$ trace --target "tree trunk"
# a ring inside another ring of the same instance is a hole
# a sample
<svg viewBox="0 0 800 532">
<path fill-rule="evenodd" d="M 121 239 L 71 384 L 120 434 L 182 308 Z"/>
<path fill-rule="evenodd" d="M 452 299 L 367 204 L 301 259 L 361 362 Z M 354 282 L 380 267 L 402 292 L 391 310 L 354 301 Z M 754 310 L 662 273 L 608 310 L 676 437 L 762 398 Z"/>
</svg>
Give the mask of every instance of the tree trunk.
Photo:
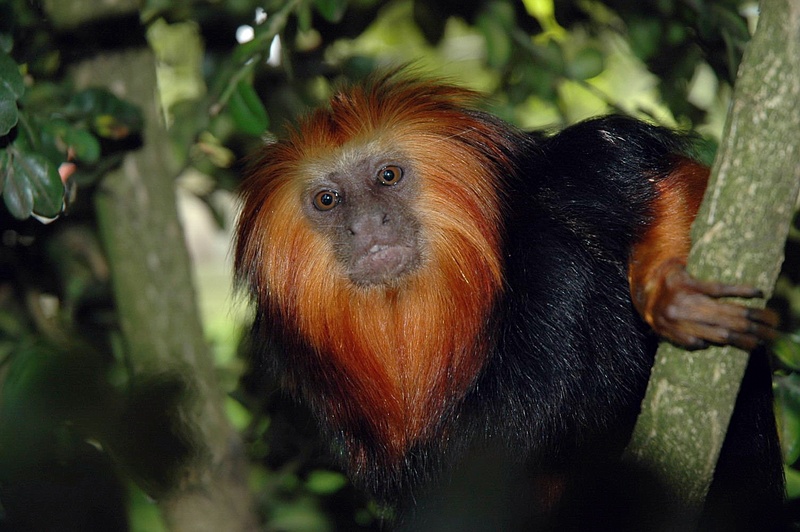
<svg viewBox="0 0 800 532">
<path fill-rule="evenodd" d="M 177 406 L 181 435 L 190 441 L 190 455 L 179 473 L 179 482 L 166 490 L 158 499 L 171 530 L 202 531 L 256 530 L 246 482 L 246 467 L 239 438 L 227 421 L 210 351 L 204 340 L 192 283 L 189 257 L 176 210 L 174 180 L 177 169 L 171 155 L 169 138 L 160 123 L 156 100 L 155 60 L 150 51 L 144 49 L 103 55 L 77 66 L 73 76 L 78 87 L 97 85 L 109 88 L 119 96 L 140 106 L 145 120 L 142 147 L 126 155 L 121 166 L 104 177 L 96 194 L 98 225 L 111 267 L 113 288 L 133 380 L 178 379 L 185 390 Z"/>
<path fill-rule="evenodd" d="M 800 3 L 792 0 L 764 0 L 756 32 L 743 58 L 722 144 L 712 171 L 712 179 L 692 231 L 694 245 L 689 260 L 688 269 L 694 276 L 731 283 L 754 285 L 770 296 L 782 264 L 784 244 L 793 215 L 800 186 Z M 695 517 L 702 508 L 748 360 L 747 354 L 733 348 L 713 348 L 688 353 L 666 343 L 659 349 L 641 414 L 628 450 L 630 457 L 661 475 Z"/>
</svg>

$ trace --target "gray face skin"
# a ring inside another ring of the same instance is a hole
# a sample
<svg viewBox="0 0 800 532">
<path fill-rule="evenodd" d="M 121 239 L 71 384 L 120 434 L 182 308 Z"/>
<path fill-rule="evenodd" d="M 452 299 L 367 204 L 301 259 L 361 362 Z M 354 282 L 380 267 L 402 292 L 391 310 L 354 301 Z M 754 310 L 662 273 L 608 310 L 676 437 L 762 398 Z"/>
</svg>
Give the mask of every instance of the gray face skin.
<svg viewBox="0 0 800 532">
<path fill-rule="evenodd" d="M 317 230 L 327 235 L 334 246 L 335 254 L 352 282 L 358 286 L 392 285 L 419 265 L 421 258 L 421 246 L 417 216 L 411 206 L 419 194 L 419 184 L 411 164 L 401 157 L 383 156 L 362 156 L 352 155 L 340 159 L 335 167 L 316 172 L 319 177 L 312 180 L 304 198 L 305 213 Z"/>
</svg>

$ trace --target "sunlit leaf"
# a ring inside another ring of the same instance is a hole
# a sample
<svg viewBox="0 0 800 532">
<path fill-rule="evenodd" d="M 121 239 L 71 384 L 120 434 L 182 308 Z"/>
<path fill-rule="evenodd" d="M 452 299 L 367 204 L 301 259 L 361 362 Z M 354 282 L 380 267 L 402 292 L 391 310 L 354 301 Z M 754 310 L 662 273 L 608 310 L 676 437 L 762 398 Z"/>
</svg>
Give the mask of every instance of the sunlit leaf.
<svg viewBox="0 0 800 532">
<path fill-rule="evenodd" d="M 553 0 L 523 0 L 523 4 L 530 15 L 531 15 L 540 20 L 554 17 L 555 8 Z"/>
<path fill-rule="evenodd" d="M 555 17 L 555 9 L 553 0 L 522 0 L 527 12 L 536 19 L 543 29 L 543 33 L 539 36 L 541 41 L 546 41 L 551 39 L 560 40 L 566 37 L 567 32 L 557 21 Z"/>
<path fill-rule="evenodd" d="M 318 494 L 329 494 L 337 492 L 343 488 L 347 483 L 347 478 L 342 474 L 338 472 L 326 470 L 317 470 L 311 472 L 308 476 L 306 483 L 307 488 L 311 491 Z"/>
<path fill-rule="evenodd" d="M 202 70 L 204 47 L 198 23 L 191 21 L 168 23 L 163 19 L 157 19 L 148 29 L 146 34 L 148 42 L 156 55 L 156 70 L 159 100 L 168 124 L 172 125 L 174 117 L 171 111 L 175 105 L 181 102 L 198 100 L 205 94 L 206 88 Z"/>
<path fill-rule="evenodd" d="M 248 426 L 252 419 L 252 413 L 238 401 L 229 397 L 225 401 L 225 409 L 227 417 L 237 430 L 243 430 Z"/>
<path fill-rule="evenodd" d="M 786 496 L 788 500 L 800 498 L 800 472 L 788 466 L 784 466 L 785 479 L 786 483 L 785 490 L 786 488 Z"/>
<path fill-rule="evenodd" d="M 800 498 L 800 471 L 784 465 L 784 473 L 786 476 L 786 499 L 795 499 Z"/>
</svg>

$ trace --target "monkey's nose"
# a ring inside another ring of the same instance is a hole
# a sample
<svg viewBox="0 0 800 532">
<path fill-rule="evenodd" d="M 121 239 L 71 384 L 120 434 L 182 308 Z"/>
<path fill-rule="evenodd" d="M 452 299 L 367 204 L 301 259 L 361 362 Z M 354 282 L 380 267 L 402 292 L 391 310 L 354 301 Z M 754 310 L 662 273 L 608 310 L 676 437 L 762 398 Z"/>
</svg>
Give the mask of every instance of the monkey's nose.
<svg viewBox="0 0 800 532">
<path fill-rule="evenodd" d="M 372 213 L 364 214 L 354 217 L 350 222 L 347 227 L 349 234 L 356 236 L 376 234 L 381 228 L 381 227 L 389 223 L 389 215 L 381 212 L 374 212 Z"/>
</svg>

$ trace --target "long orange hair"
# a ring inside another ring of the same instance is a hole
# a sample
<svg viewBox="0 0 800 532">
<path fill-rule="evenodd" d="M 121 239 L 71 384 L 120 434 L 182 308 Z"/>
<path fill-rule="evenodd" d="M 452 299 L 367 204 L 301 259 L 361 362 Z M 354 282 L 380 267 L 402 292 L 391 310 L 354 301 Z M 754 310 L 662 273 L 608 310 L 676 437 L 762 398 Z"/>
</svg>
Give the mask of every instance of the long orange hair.
<svg viewBox="0 0 800 532">
<path fill-rule="evenodd" d="M 242 189 L 243 208 L 238 225 L 235 259 L 238 277 L 250 286 L 258 306 L 285 347 L 286 384 L 305 398 L 347 442 L 352 466 L 365 466 L 366 454 L 396 464 L 416 444 L 425 442 L 441 431 L 440 423 L 465 393 L 484 364 L 491 341 L 487 328 L 502 285 L 502 175 L 513 171 L 510 153 L 506 151 L 508 131 L 487 115 L 470 110 L 476 102 L 475 93 L 451 86 L 412 81 L 395 73 L 336 94 L 328 107 L 305 117 L 287 138 L 264 147 Z M 419 199 L 413 207 L 422 228 L 423 264 L 395 284 L 364 287 L 352 283 L 337 260 L 331 243 L 304 215 L 302 204 L 310 173 L 349 154 L 374 155 L 390 149 L 405 155 L 421 178 Z"/>
</svg>

